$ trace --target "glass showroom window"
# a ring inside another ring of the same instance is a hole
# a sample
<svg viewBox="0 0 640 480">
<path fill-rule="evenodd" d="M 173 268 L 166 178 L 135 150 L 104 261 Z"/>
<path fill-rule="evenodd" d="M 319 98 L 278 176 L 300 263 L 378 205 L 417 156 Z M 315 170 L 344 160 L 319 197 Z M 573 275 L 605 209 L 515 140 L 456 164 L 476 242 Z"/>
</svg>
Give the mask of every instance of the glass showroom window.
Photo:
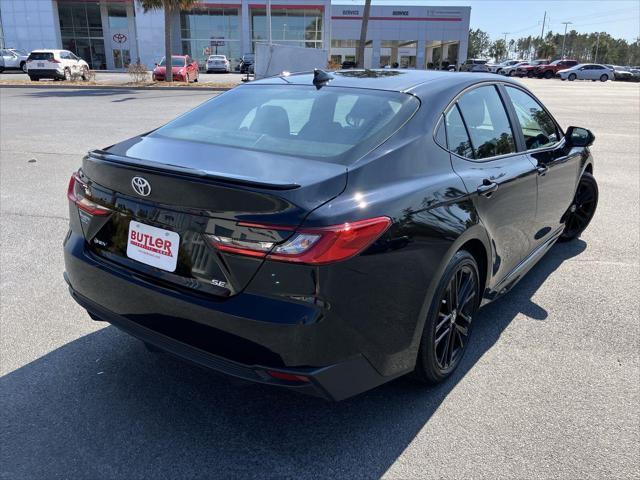
<svg viewBox="0 0 640 480">
<path fill-rule="evenodd" d="M 238 8 L 198 8 L 188 11 L 181 12 L 181 36 L 183 53 L 188 55 L 197 60 L 201 68 L 204 67 L 207 57 L 211 54 L 226 55 L 234 68 L 242 54 L 240 44 L 240 17 Z"/>
<path fill-rule="evenodd" d="M 322 48 L 322 9 L 314 8 L 276 8 L 272 7 L 271 20 L 272 41 L 279 44 L 312 48 Z M 251 8 L 251 22 L 252 38 L 255 51 L 255 43 L 268 41 L 267 17 L 265 8 Z"/>
<path fill-rule="evenodd" d="M 71 51 L 88 62 L 92 69 L 107 69 L 100 8 L 98 3 L 86 3 L 58 1 L 58 12 L 62 43 L 63 48 Z"/>
</svg>

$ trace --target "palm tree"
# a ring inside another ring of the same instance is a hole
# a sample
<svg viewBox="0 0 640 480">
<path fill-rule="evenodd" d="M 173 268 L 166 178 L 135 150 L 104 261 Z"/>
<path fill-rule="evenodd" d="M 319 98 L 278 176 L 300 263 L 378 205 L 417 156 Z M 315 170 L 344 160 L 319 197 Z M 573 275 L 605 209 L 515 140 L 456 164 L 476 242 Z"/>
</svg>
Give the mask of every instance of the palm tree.
<svg viewBox="0 0 640 480">
<path fill-rule="evenodd" d="M 164 10 L 165 32 L 165 82 L 173 82 L 172 69 L 172 56 L 171 33 L 171 21 L 173 13 L 185 9 L 189 9 L 199 2 L 196 0 L 138 0 L 142 7 L 145 13 L 151 10 Z"/>
<path fill-rule="evenodd" d="M 360 39 L 358 45 L 356 58 L 357 60 L 357 68 L 364 68 L 364 60 L 365 48 L 368 25 L 369 18 L 370 16 L 371 0 L 366 0 L 363 15 L 361 28 Z"/>
</svg>

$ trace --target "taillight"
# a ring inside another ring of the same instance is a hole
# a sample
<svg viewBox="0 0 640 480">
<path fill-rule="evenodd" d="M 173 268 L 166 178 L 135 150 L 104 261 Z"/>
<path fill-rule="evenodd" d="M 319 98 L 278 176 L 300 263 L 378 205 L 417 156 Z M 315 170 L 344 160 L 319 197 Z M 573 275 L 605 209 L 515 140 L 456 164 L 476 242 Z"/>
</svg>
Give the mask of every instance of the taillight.
<svg viewBox="0 0 640 480">
<path fill-rule="evenodd" d="M 388 217 L 378 217 L 370 219 L 319 228 L 300 229 L 287 240 L 280 244 L 272 242 L 241 240 L 213 235 L 207 235 L 213 245 L 218 249 L 226 252 L 257 257 L 266 257 L 271 260 L 318 265 L 336 262 L 348 259 L 360 253 L 368 247 L 376 240 L 389 228 L 391 221 Z M 272 230 L 277 227 L 265 226 L 263 228 Z"/>
<path fill-rule="evenodd" d="M 101 206 L 88 199 L 89 193 L 88 187 L 79 177 L 77 172 L 71 175 L 68 187 L 67 194 L 68 199 L 74 203 L 79 208 L 92 215 L 108 215 L 112 212 L 108 208 Z"/>
</svg>

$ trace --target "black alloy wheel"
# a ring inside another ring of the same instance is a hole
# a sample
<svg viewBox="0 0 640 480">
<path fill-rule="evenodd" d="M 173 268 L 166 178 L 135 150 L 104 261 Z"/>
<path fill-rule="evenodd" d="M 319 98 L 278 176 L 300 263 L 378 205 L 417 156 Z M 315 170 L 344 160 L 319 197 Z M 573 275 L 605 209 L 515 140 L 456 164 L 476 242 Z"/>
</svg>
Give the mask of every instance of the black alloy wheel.
<svg viewBox="0 0 640 480">
<path fill-rule="evenodd" d="M 448 377 L 460 363 L 468 344 L 471 331 L 472 321 L 479 304 L 480 290 L 477 264 L 472 255 L 463 250 L 456 253 L 445 271 L 436 291 L 424 329 L 415 370 L 413 376 L 427 383 L 437 383 Z"/>
<path fill-rule="evenodd" d="M 594 176 L 587 172 L 583 174 L 577 188 L 573 203 L 569 208 L 565 215 L 565 228 L 559 240 L 568 241 L 578 238 L 587 227 L 594 216 L 597 207 L 599 190 Z"/>
</svg>

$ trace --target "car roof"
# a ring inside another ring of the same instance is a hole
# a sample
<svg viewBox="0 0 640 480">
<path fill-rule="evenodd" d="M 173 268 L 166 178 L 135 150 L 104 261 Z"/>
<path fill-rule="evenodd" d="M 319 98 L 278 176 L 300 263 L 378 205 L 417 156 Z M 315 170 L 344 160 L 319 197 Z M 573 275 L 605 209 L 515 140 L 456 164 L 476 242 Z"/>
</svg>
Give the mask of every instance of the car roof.
<svg viewBox="0 0 640 480">
<path fill-rule="evenodd" d="M 58 52 L 67 51 L 69 50 L 59 49 L 35 49 L 37 50 L 32 50 L 31 53 L 54 53 Z"/>
<path fill-rule="evenodd" d="M 440 86 L 454 86 L 458 85 L 464 88 L 468 85 L 481 82 L 494 81 L 518 83 L 506 77 L 498 77 L 494 74 L 439 71 L 431 70 L 377 69 L 373 70 L 355 69 L 327 72 L 334 77 L 329 84 L 333 87 L 348 87 L 403 92 L 407 92 L 421 85 Z M 313 72 L 304 72 L 282 76 L 275 76 L 253 81 L 251 84 L 262 84 L 281 85 L 285 84 L 306 85 L 313 85 Z"/>
</svg>

